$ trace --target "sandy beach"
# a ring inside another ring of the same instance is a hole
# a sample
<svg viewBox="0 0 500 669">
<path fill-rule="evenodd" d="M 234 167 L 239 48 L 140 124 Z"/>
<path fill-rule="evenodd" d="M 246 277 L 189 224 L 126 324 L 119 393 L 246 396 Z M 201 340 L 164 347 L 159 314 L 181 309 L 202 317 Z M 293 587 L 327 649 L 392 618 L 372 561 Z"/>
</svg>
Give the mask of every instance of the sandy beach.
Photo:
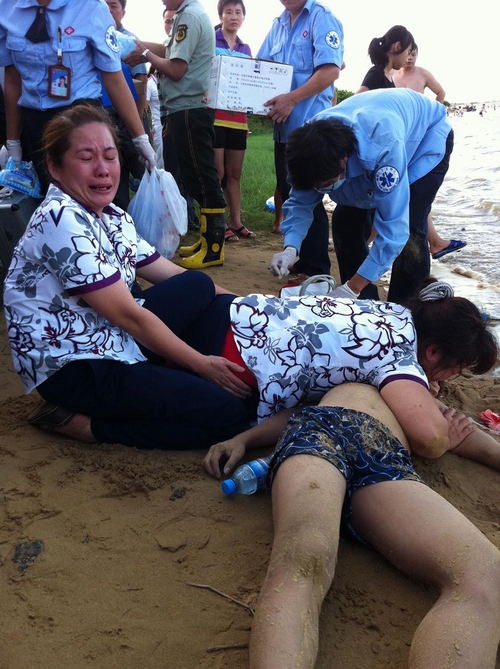
<svg viewBox="0 0 500 669">
<path fill-rule="evenodd" d="M 4 318 L 0 330 L 0 593 L 0 669 L 52 668 L 57 669 L 243 669 L 248 667 L 248 645 L 254 605 L 266 571 L 272 539 L 271 499 L 265 492 L 249 497 L 224 498 L 218 483 L 201 470 L 202 452 L 137 451 L 120 445 L 84 445 L 34 429 L 25 418 L 40 400 L 36 394 L 26 397 L 12 365 Z M 318 669 L 405 669 L 413 632 L 437 596 L 433 590 L 402 575 L 373 550 L 341 541 L 337 574 L 322 610 Z M 459 509 L 500 549 L 500 473 L 449 453 L 436 461 L 416 460 L 417 469 L 427 483 Z M 209 271 L 216 282 L 239 293 L 264 292 L 277 294 L 281 283 L 268 272 L 270 256 L 281 246 L 281 237 L 260 232 L 258 240 L 228 244 L 225 266 Z M 484 377 L 475 379 L 463 378 L 442 389 L 441 399 L 475 417 L 485 408 L 500 412 L 500 378 Z"/>
</svg>

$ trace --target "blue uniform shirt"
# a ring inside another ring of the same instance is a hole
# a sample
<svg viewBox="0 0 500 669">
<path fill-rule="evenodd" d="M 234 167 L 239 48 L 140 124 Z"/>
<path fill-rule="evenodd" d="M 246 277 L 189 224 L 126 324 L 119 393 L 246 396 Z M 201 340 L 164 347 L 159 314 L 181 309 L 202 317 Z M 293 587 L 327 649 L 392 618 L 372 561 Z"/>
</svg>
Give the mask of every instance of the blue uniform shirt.
<svg viewBox="0 0 500 669">
<path fill-rule="evenodd" d="M 0 0 L 0 66 L 14 65 L 22 77 L 22 93 L 19 102 L 21 106 L 42 110 L 69 105 L 78 99 L 85 98 L 95 99 L 101 96 L 101 86 L 96 71 L 116 72 L 121 70 L 121 65 L 114 21 L 104 0 L 51 0 L 46 12 L 49 41 L 35 44 L 26 39 L 25 35 L 35 18 L 39 3 L 35 0 Z M 57 49 L 62 47 L 62 61 L 72 72 L 71 95 L 69 101 L 48 98 L 48 66 L 57 64 Z M 58 38 L 58 25 L 62 28 L 61 45 Z"/>
<path fill-rule="evenodd" d="M 143 74 L 148 75 L 148 66 L 144 63 L 139 63 L 139 64 L 129 69 L 131 70 L 132 76 L 139 74 Z M 134 33 L 126 29 L 121 25 L 118 31 L 123 34 L 133 38 L 137 40 L 139 39 Z"/>
<path fill-rule="evenodd" d="M 304 7 L 290 29 L 290 13 L 286 9 L 273 23 L 271 28 L 257 54 L 257 58 L 285 63 L 293 66 L 292 90 L 297 89 L 309 80 L 320 65 L 333 64 L 341 68 L 343 60 L 343 28 L 341 23 L 328 8 L 313 0 L 307 0 Z M 333 84 L 320 93 L 305 99 L 295 105 L 288 119 L 284 122 L 274 124 L 274 140 L 286 144 L 289 133 L 319 112 L 331 106 L 331 101 L 334 95 L 334 88 Z"/>
<path fill-rule="evenodd" d="M 359 145 L 348 158 L 345 183 L 328 194 L 334 202 L 366 209 L 375 208 L 374 227 L 377 233 L 367 258 L 358 270 L 358 274 L 373 282 L 387 271 L 401 251 L 409 237 L 409 185 L 429 173 L 443 159 L 447 138 L 451 128 L 447 119 L 445 106 L 409 89 L 372 90 L 350 97 L 338 105 L 316 115 L 309 122 L 322 119 L 336 119 L 352 128 Z M 290 197 L 283 206 L 285 219 L 282 224 L 284 243 L 299 250 L 313 219 L 313 208 L 323 199 L 323 194 L 315 190 L 301 191 L 292 188 Z"/>
</svg>

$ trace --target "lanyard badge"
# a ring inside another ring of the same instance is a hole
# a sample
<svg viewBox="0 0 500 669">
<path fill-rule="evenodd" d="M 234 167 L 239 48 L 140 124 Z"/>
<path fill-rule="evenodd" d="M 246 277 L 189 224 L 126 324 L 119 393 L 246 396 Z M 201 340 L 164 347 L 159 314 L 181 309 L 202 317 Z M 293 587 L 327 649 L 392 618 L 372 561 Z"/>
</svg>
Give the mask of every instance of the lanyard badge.
<svg viewBox="0 0 500 669">
<path fill-rule="evenodd" d="M 71 89 L 71 69 L 62 64 L 62 31 L 61 26 L 58 26 L 58 35 L 59 45 L 57 55 L 58 61 L 56 65 L 52 65 L 48 67 L 48 97 L 53 99 L 66 100 L 70 99 Z"/>
</svg>

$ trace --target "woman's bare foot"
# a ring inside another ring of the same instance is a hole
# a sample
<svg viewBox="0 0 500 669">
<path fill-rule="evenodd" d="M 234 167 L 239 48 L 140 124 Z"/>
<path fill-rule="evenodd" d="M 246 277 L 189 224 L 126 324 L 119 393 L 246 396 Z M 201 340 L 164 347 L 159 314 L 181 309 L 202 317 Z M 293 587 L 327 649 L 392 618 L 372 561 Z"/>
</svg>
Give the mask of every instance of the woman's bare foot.
<svg viewBox="0 0 500 669">
<path fill-rule="evenodd" d="M 91 420 L 89 416 L 79 414 L 75 414 L 68 422 L 61 426 L 55 427 L 54 426 L 53 431 L 61 435 L 86 443 L 97 443 L 96 439 L 92 433 L 91 428 Z"/>
</svg>

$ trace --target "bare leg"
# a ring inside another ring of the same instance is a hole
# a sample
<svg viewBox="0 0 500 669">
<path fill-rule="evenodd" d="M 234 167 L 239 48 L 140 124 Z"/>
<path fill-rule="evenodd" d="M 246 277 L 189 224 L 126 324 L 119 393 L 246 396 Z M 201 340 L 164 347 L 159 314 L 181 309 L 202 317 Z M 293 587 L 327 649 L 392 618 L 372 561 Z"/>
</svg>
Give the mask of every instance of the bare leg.
<svg viewBox="0 0 500 669">
<path fill-rule="evenodd" d="M 259 596 L 250 643 L 250 669 L 313 669 L 318 651 L 318 622 L 321 605 L 333 579 L 338 547 L 339 521 L 346 486 L 344 478 L 333 465 L 316 456 L 301 455 L 290 458 L 283 463 L 277 473 L 272 490 L 274 524 L 275 533 L 269 568 Z"/>
<path fill-rule="evenodd" d="M 428 219 L 428 240 L 430 253 L 433 254 L 443 250 L 448 247 L 451 241 L 450 239 L 447 240 L 440 237 L 433 223 L 431 214 L 429 214 Z"/>
<path fill-rule="evenodd" d="M 282 202 L 282 198 L 281 194 L 278 189 L 275 189 L 274 196 L 275 214 L 275 218 L 272 230 L 273 233 L 281 234 L 281 223 L 283 219 Z"/>
<path fill-rule="evenodd" d="M 225 148 L 214 148 L 215 160 L 215 164 L 217 171 L 218 179 L 222 182 L 224 175 L 225 171 L 224 160 L 224 156 Z"/>
<path fill-rule="evenodd" d="M 233 230 L 237 230 L 242 226 L 241 219 L 241 179 L 243 163 L 245 154 L 245 150 L 237 150 L 225 149 L 226 167 L 226 172 L 227 184 L 224 193 L 228 204 L 230 215 L 230 226 Z"/>
<path fill-rule="evenodd" d="M 500 635 L 500 553 L 473 524 L 443 498 L 423 484 L 409 481 L 379 483 L 359 489 L 353 496 L 353 523 L 356 530 L 399 569 L 439 588 L 441 596 L 418 627 L 412 643 L 409 665 L 411 669 L 432 669 L 448 667 L 455 669 L 494 669 Z"/>
</svg>

